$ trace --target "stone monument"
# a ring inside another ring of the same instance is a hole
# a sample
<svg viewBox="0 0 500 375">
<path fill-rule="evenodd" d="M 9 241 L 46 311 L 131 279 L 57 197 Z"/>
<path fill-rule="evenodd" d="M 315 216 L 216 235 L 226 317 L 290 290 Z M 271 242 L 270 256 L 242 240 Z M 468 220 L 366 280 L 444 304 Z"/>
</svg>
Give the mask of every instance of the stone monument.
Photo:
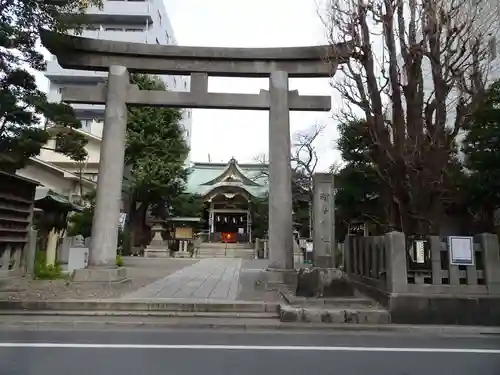
<svg viewBox="0 0 500 375">
<path fill-rule="evenodd" d="M 317 173 L 313 175 L 313 255 L 314 265 L 318 267 L 331 268 L 336 267 L 335 260 L 335 251 L 336 247 L 335 238 L 335 214 L 334 191 L 334 179 L 333 174 L 321 173 Z"/>
<path fill-rule="evenodd" d="M 288 85 L 289 78 L 306 78 L 331 77 L 335 72 L 335 67 L 349 59 L 352 47 L 349 43 L 327 46 L 276 48 L 220 48 L 168 46 L 101 40 L 72 36 L 66 36 L 42 30 L 41 35 L 43 45 L 58 58 L 59 65 L 67 69 L 78 69 L 108 72 L 108 80 L 106 85 L 94 87 L 68 87 L 62 89 L 62 100 L 71 103 L 106 104 L 104 132 L 102 137 L 96 205 L 93 223 L 90 268 L 108 269 L 110 273 L 116 272 L 110 268 L 115 262 L 125 146 L 125 135 L 127 119 L 127 106 L 163 106 L 173 108 L 200 108 L 254 110 L 269 110 L 269 269 L 280 275 L 284 272 L 293 270 L 291 167 L 290 169 L 290 132 L 289 111 L 329 111 L 331 107 L 331 96 L 302 96 L 296 91 L 290 91 Z M 129 72 L 151 74 L 191 75 L 191 92 L 177 92 L 140 90 L 129 83 Z M 262 90 L 259 94 L 208 93 L 208 76 L 229 77 L 269 77 L 269 91 Z"/>
</svg>

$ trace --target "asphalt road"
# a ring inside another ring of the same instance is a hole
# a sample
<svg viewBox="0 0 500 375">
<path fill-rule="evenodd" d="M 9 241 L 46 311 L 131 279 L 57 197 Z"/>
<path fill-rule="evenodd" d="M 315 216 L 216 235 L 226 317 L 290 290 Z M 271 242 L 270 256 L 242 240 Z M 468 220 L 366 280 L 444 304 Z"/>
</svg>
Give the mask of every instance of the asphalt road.
<svg viewBox="0 0 500 375">
<path fill-rule="evenodd" d="M 470 337 L 442 337 L 357 333 L 339 333 L 335 334 L 294 332 L 257 332 L 201 330 L 158 330 L 129 330 L 30 330 L 0 330 L 0 375 L 109 375 L 158 374 L 189 375 L 263 374 L 283 375 L 326 374 L 441 375 L 500 374 L 500 336 Z"/>
</svg>

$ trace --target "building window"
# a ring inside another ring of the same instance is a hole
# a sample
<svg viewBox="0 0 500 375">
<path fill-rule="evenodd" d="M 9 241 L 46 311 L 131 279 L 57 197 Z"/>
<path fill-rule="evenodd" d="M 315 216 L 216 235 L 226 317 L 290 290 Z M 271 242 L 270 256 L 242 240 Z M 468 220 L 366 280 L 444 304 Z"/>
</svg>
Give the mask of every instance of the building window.
<svg viewBox="0 0 500 375">
<path fill-rule="evenodd" d="M 125 31 L 128 32 L 141 32 L 145 30 L 142 28 L 126 28 Z"/>
<path fill-rule="evenodd" d="M 493 60 L 496 59 L 497 55 L 497 42 L 496 37 L 491 37 L 488 43 L 488 45 L 490 58 Z"/>
<path fill-rule="evenodd" d="M 106 26 L 105 31 L 123 31 L 123 28 L 111 27 L 107 27 Z"/>
</svg>

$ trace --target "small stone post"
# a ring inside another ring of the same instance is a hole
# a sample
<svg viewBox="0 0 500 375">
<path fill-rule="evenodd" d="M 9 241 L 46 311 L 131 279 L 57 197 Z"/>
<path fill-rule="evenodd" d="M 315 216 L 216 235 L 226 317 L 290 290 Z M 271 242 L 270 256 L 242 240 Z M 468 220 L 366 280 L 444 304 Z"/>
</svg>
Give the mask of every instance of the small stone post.
<svg viewBox="0 0 500 375">
<path fill-rule="evenodd" d="M 37 238 L 38 232 L 30 227 L 28 234 L 29 236 L 28 242 L 26 248 L 27 252 L 26 257 L 26 274 L 29 276 L 33 276 L 34 272 L 36 253 Z"/>
<path fill-rule="evenodd" d="M 322 173 L 316 173 L 313 177 L 313 257 L 315 266 L 325 268 L 333 268 L 337 266 L 335 263 L 335 252 L 336 248 L 335 237 L 335 214 L 334 191 L 334 178 L 332 174 Z"/>
<path fill-rule="evenodd" d="M 129 82 L 129 75 L 127 69 L 122 66 L 110 66 L 109 70 L 107 87 L 105 117 L 102 140 L 100 151 L 99 171 L 95 212 L 92 225 L 92 240 L 89 263 L 91 267 L 116 267 L 116 259 L 118 240 L 118 227 L 122 196 L 122 182 L 124 167 L 125 141 L 127 120 L 127 110 L 126 101 Z"/>
<path fill-rule="evenodd" d="M 255 238 L 255 243 L 254 247 L 255 251 L 255 259 L 258 259 L 258 257 L 260 249 L 260 238 Z"/>
<path fill-rule="evenodd" d="M 497 235 L 489 233 L 484 233 L 476 236 L 476 241 L 480 243 L 483 251 L 483 259 L 486 283 L 489 293 L 500 293 L 500 255 L 498 239 Z"/>
<path fill-rule="evenodd" d="M 269 257 L 269 269 L 276 270 L 293 270 L 293 248 L 292 244 L 293 232 L 292 209 L 291 168 L 290 152 L 291 144 L 290 137 L 289 104 L 288 73 L 283 71 L 271 72 L 270 81 L 269 144 Z"/>
</svg>

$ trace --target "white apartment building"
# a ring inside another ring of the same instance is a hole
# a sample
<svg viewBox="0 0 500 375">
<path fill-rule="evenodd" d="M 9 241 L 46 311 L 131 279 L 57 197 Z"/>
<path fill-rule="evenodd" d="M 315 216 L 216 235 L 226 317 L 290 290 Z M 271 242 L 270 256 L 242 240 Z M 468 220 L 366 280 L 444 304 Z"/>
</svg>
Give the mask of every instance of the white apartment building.
<svg viewBox="0 0 500 375">
<path fill-rule="evenodd" d="M 89 8 L 87 12 L 89 26 L 83 32 L 82 37 L 119 41 L 168 45 L 177 44 L 173 29 L 164 5 L 163 0 L 104 0 L 102 9 L 94 7 Z M 38 157 L 31 160 L 29 165 L 17 174 L 38 180 L 41 184 L 68 196 L 78 195 L 81 190 L 81 176 L 87 181 L 97 182 L 101 138 L 102 134 L 105 105 L 73 104 L 75 111 L 82 124 L 82 128 L 78 131 L 87 136 L 88 140 L 87 150 L 88 154 L 87 160 L 83 163 L 77 163 L 61 154 L 50 150 L 55 148 L 55 140 L 51 140 L 47 146 Z M 106 81 L 107 73 L 64 69 L 59 64 L 54 56 L 47 62 L 45 75 L 49 81 L 48 100 L 53 101 L 61 101 L 61 88 L 68 85 L 73 86 L 95 85 Z M 189 77 L 175 76 L 163 76 L 162 79 L 170 91 L 188 91 L 190 87 Z M 184 129 L 186 142 L 191 145 L 192 109 L 186 109 L 181 123 Z M 58 175 L 56 179 L 47 177 L 47 173 Z M 189 163 L 189 156 L 186 162 Z"/>
</svg>

